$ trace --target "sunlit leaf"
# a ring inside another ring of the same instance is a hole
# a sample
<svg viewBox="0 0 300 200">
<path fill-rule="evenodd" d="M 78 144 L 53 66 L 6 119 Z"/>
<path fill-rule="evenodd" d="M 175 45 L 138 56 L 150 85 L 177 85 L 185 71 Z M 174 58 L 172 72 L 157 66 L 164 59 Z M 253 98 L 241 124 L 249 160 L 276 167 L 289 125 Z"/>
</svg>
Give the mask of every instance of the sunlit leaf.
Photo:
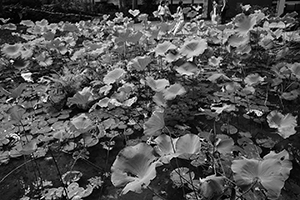
<svg viewBox="0 0 300 200">
<path fill-rule="evenodd" d="M 156 56 L 164 56 L 167 51 L 171 49 L 176 49 L 177 47 L 170 42 L 166 41 L 165 41 L 162 43 L 158 44 L 154 50 Z"/>
<path fill-rule="evenodd" d="M 217 80 L 222 79 L 227 81 L 232 80 L 224 74 L 222 73 L 213 73 L 212 75 L 207 78 L 207 80 L 208 80 L 212 82 L 216 82 Z"/>
<path fill-rule="evenodd" d="M 20 25 L 22 25 L 30 27 L 34 26 L 35 24 L 33 21 L 29 20 L 22 20 L 20 23 Z"/>
<path fill-rule="evenodd" d="M 282 136 L 283 138 L 287 138 L 292 135 L 296 133 L 295 127 L 297 126 L 297 117 L 292 116 L 292 114 L 288 114 L 284 115 L 278 111 L 275 110 L 275 111 L 270 112 L 267 118 L 268 123 L 271 128 L 275 128 L 278 130 L 278 134 Z"/>
<path fill-rule="evenodd" d="M 126 194 L 127 192 L 132 191 L 139 193 L 142 192 L 142 189 L 148 186 L 152 180 L 156 177 L 156 166 L 162 165 L 157 160 L 153 153 L 153 148 L 144 143 L 139 143 L 138 145 L 125 147 L 117 156 L 111 168 L 112 173 L 111 177 L 111 181 L 114 186 L 118 187 L 125 186 L 122 191 L 122 194 Z"/>
<path fill-rule="evenodd" d="M 32 76 L 32 73 L 30 72 L 26 72 L 28 73 L 21 73 L 21 77 L 26 81 L 29 82 L 33 82 L 33 80 L 31 76 Z"/>
<path fill-rule="evenodd" d="M 253 28 L 256 24 L 256 16 L 253 14 L 252 14 L 248 16 L 247 17 L 244 13 L 240 13 L 242 14 L 239 14 L 235 17 L 234 22 L 237 27 L 237 30 L 239 34 L 243 34 L 243 35 L 248 33 L 249 31 L 253 29 Z"/>
<path fill-rule="evenodd" d="M 149 119 L 145 122 L 143 126 L 144 130 L 144 134 L 148 136 L 156 136 L 160 134 L 160 130 L 164 128 L 165 124 L 164 119 L 164 109 L 159 108 L 157 107 L 154 111 Z"/>
<path fill-rule="evenodd" d="M 220 108 L 218 105 L 218 107 L 214 105 L 211 106 L 211 110 L 215 110 L 216 113 L 220 114 L 224 111 L 228 112 L 235 111 L 236 109 L 235 105 L 229 104 L 231 105 L 225 104 L 223 104 Z"/>
<path fill-rule="evenodd" d="M 189 62 L 186 62 L 180 66 L 179 67 L 175 69 L 180 75 L 188 75 L 186 76 L 198 75 L 200 73 L 200 69 L 193 63 Z"/>
<path fill-rule="evenodd" d="M 218 67 L 223 59 L 222 57 L 218 57 L 216 58 L 215 56 L 211 56 L 213 57 L 209 58 L 209 65 L 216 67 Z"/>
<path fill-rule="evenodd" d="M 161 158 L 159 159 L 164 163 L 169 163 L 172 158 L 177 156 L 175 146 L 178 139 L 179 138 L 174 139 L 167 135 L 163 134 L 161 135 L 160 135 L 154 140 L 156 144 L 155 148 L 154 146 L 155 151 L 159 154 Z"/>
<path fill-rule="evenodd" d="M 132 61 L 128 64 L 131 65 L 135 70 L 139 71 L 143 71 L 142 70 L 146 69 L 146 68 L 152 61 L 151 57 L 147 56 L 139 56 L 135 58 L 131 60 Z"/>
<path fill-rule="evenodd" d="M 37 142 L 36 140 L 32 140 L 26 143 L 26 144 L 22 146 L 22 150 L 20 152 L 24 155 L 29 155 L 33 153 L 33 152 L 37 150 Z"/>
<path fill-rule="evenodd" d="M 135 10 L 129 9 L 128 12 L 129 13 L 134 17 L 135 17 L 140 14 L 140 11 L 136 9 Z"/>
<path fill-rule="evenodd" d="M 167 105 L 167 101 L 164 97 L 162 92 L 156 92 L 156 93 L 153 97 L 153 101 L 155 102 L 157 106 L 166 107 Z"/>
<path fill-rule="evenodd" d="M 267 196 L 272 199 L 277 199 L 279 196 L 282 188 L 283 188 L 285 180 L 289 177 L 289 172 L 292 168 L 292 164 L 289 160 L 289 156 L 266 156 L 263 160 L 249 159 L 237 160 L 233 160 L 231 168 L 234 173 L 234 178 L 238 186 L 245 189 L 255 182 L 255 181 L 259 181 L 263 187 L 267 190 Z"/>
<path fill-rule="evenodd" d="M 103 80 L 104 83 L 108 85 L 109 84 L 115 83 L 117 81 L 121 78 L 126 74 L 126 71 L 121 68 L 117 68 L 111 71 L 106 74 Z"/>
<path fill-rule="evenodd" d="M 83 175 L 80 171 L 72 170 L 74 171 L 67 171 L 67 172 L 63 174 L 61 178 L 63 183 L 67 185 L 69 185 L 73 182 L 77 182 Z"/>
<path fill-rule="evenodd" d="M 169 87 L 169 81 L 165 79 L 159 79 L 155 80 L 151 77 L 146 77 L 146 82 L 149 87 L 151 87 L 152 90 L 158 92 L 160 92 L 164 90 L 168 85 Z"/>
<path fill-rule="evenodd" d="M 176 83 L 163 90 L 164 99 L 165 98 L 167 100 L 171 100 L 175 98 L 175 97 L 179 95 L 179 96 L 185 94 L 186 92 L 186 91 L 183 86 L 177 83 Z"/>
<path fill-rule="evenodd" d="M 21 49 L 23 46 L 22 44 L 18 43 L 16 43 L 12 45 L 5 43 L 1 50 L 4 55 L 10 58 L 16 58 L 20 55 Z"/>
<path fill-rule="evenodd" d="M 197 39 L 189 40 L 185 42 L 180 50 L 180 53 L 184 55 L 188 58 L 201 55 L 207 48 L 207 41 L 204 39 L 199 38 Z"/>
<path fill-rule="evenodd" d="M 10 23 L 2 25 L 3 30 L 4 29 L 11 30 L 12 31 L 17 30 L 17 26 L 16 25 L 12 23 Z"/>
<path fill-rule="evenodd" d="M 85 132 L 89 130 L 93 127 L 93 123 L 86 114 L 83 113 L 78 116 L 73 118 L 70 122 L 76 129 L 77 130 L 80 132 Z"/>
<path fill-rule="evenodd" d="M 200 179 L 201 185 L 201 195 L 206 198 L 208 199 L 212 199 L 219 198 L 219 196 L 223 194 L 225 189 L 225 183 L 226 178 L 222 176 L 210 175 L 203 179 Z"/>
<path fill-rule="evenodd" d="M 232 138 L 226 135 L 222 134 L 218 134 L 216 137 L 216 141 L 217 139 L 215 146 L 216 146 L 216 150 L 222 154 L 225 155 L 228 153 L 231 153 L 232 148 L 234 144 L 234 142 Z"/>
<path fill-rule="evenodd" d="M 244 81 L 247 85 L 252 86 L 260 83 L 264 81 L 264 78 L 259 75 L 260 74 L 254 73 L 256 74 L 251 74 L 247 76 L 244 80 Z"/>
<path fill-rule="evenodd" d="M 180 158 L 184 159 L 188 159 L 193 155 L 199 152 L 201 148 L 201 144 L 200 137 L 194 134 L 187 134 L 185 135 L 180 137 L 177 141 L 175 146 L 176 152 Z"/>
<path fill-rule="evenodd" d="M 300 91 L 298 90 L 293 90 L 289 92 L 283 92 L 281 95 L 282 98 L 286 100 L 291 100 L 289 101 L 297 99 L 300 93 Z"/>
</svg>

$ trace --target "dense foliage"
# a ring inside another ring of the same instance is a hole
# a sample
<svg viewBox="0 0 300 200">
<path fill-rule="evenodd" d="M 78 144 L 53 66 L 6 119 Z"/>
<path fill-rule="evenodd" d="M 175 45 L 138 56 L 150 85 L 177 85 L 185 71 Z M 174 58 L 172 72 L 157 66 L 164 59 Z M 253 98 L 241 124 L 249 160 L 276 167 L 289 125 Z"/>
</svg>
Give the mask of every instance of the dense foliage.
<svg viewBox="0 0 300 200">
<path fill-rule="evenodd" d="M 103 191 L 112 185 L 120 189 L 113 195 L 102 197 L 108 199 L 118 199 L 118 195 L 125 195 L 150 191 L 154 199 L 175 199 L 167 187 L 180 188 L 177 199 L 298 199 L 300 194 L 286 192 L 285 185 L 295 167 L 299 169 L 300 155 L 297 137 L 300 84 L 299 44 L 300 40 L 299 30 L 292 30 L 296 23 L 294 13 L 281 17 L 270 17 L 259 9 L 249 14 L 240 13 L 227 25 L 212 25 L 203 21 L 188 21 L 178 35 L 172 35 L 173 22 L 153 24 L 147 20 L 147 14 L 142 14 L 137 10 L 129 10 L 132 19 L 117 12 L 112 20 L 108 16 L 90 21 L 50 23 L 46 20 L 36 21 L 23 20 L 18 26 L 2 19 L 1 29 L 7 31 L 20 40 L 16 43 L 4 43 L 1 47 L 0 70 L 1 88 L 0 162 L 3 167 L 21 159 L 25 162 L 17 169 L 32 162 L 37 175 L 33 182 L 25 182 L 22 200 L 33 199 L 84 199 L 95 193 L 104 195 Z M 58 172 L 57 181 L 47 179 L 39 169 L 44 160 L 53 160 Z M 56 156 L 59 151 L 72 156 L 71 165 L 61 166 Z M 82 160 L 86 162 L 89 170 L 98 169 L 92 177 L 88 177 L 76 167 Z M 93 151 L 96 147 L 102 151 L 103 166 L 99 166 L 93 157 L 101 153 Z M 0 185 L 13 174 L 13 169 L 0 180 Z M 134 25 L 134 20 L 141 21 L 142 29 Z"/>
</svg>

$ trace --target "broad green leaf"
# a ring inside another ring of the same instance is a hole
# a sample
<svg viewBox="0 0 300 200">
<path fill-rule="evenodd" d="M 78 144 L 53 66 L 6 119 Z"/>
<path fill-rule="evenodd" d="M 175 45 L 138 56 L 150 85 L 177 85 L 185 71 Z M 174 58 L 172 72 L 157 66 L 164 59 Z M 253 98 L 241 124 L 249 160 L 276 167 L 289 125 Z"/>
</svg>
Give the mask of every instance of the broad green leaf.
<svg viewBox="0 0 300 200">
<path fill-rule="evenodd" d="M 217 140 L 215 144 L 216 148 L 217 151 L 222 154 L 225 155 L 229 153 L 231 153 L 233 145 L 234 145 L 234 142 L 232 138 L 226 135 L 222 134 L 218 134 L 217 136 L 216 134 L 216 138 Z"/>
<path fill-rule="evenodd" d="M 143 127 L 144 129 L 144 134 L 148 136 L 155 136 L 160 135 L 160 130 L 164 128 L 165 124 L 164 119 L 164 109 L 159 108 L 157 107 L 154 111 L 149 119 L 145 122 Z"/>
<path fill-rule="evenodd" d="M 278 111 L 271 111 L 267 117 L 268 125 L 269 123 L 270 128 L 275 128 L 278 130 L 278 134 L 282 136 L 283 138 L 287 138 L 292 135 L 296 133 L 295 127 L 297 126 L 297 117 L 295 117 L 290 114 L 283 115 L 283 114 Z"/>
<path fill-rule="evenodd" d="M 179 96 L 185 94 L 186 92 L 186 91 L 182 85 L 177 83 L 175 83 L 164 90 L 162 91 L 163 93 L 164 98 L 167 100 L 171 100 L 175 98 L 179 95 Z"/>
<path fill-rule="evenodd" d="M 219 199 L 220 196 L 224 193 L 225 187 L 225 183 L 226 177 L 213 175 L 210 175 L 203 179 L 200 179 L 201 185 L 201 195 L 207 199 Z"/>
<path fill-rule="evenodd" d="M 165 56 L 165 53 L 169 52 L 167 51 L 171 49 L 176 49 L 177 47 L 170 42 L 166 41 L 165 41 L 162 43 L 158 44 L 154 50 L 156 56 Z"/>
<path fill-rule="evenodd" d="M 148 186 L 152 180 L 156 177 L 156 167 L 162 164 L 157 161 L 157 157 L 154 156 L 152 147 L 144 143 L 140 143 L 134 146 L 129 146 L 120 151 L 115 160 L 111 168 L 112 173 L 111 177 L 111 181 L 114 186 L 118 187 L 125 186 L 122 191 L 122 194 L 125 194 L 131 191 L 139 193 L 142 192 L 142 189 Z"/>
<path fill-rule="evenodd" d="M 5 43 L 1 50 L 3 54 L 9 58 L 16 58 L 20 55 L 22 47 L 23 47 L 23 45 L 19 43 L 16 43 L 12 45 Z"/>
<path fill-rule="evenodd" d="M 176 150 L 176 155 L 177 153 L 179 157 L 183 159 L 189 159 L 192 155 L 196 154 L 200 151 L 201 147 L 201 144 L 200 137 L 194 134 L 187 134 L 183 136 L 182 136 L 177 140 L 175 148 Z"/>
<path fill-rule="evenodd" d="M 243 13 L 239 14 L 235 17 L 234 22 L 237 28 L 238 33 L 242 35 L 246 35 L 249 31 L 253 29 L 253 28 L 256 24 L 256 18 L 255 14 L 250 14 L 252 15 L 247 16 Z"/>
<path fill-rule="evenodd" d="M 264 81 L 264 78 L 259 75 L 260 74 L 254 73 L 256 74 L 251 74 L 246 77 L 245 76 L 244 82 L 249 86 L 257 85 L 258 84 Z"/>
<path fill-rule="evenodd" d="M 193 63 L 189 62 L 186 62 L 180 66 L 179 67 L 175 69 L 180 75 L 188 75 L 186 76 L 198 75 L 200 73 L 200 69 Z"/>
<path fill-rule="evenodd" d="M 93 123 L 86 114 L 83 113 L 78 116 L 73 118 L 70 122 L 76 129 L 77 130 L 82 133 L 87 131 L 92 128 L 93 124 Z"/>
<path fill-rule="evenodd" d="M 289 92 L 283 92 L 281 95 L 281 96 L 283 99 L 291 101 L 297 99 L 300 93 L 300 91 L 298 90 L 293 90 Z"/>
<path fill-rule="evenodd" d="M 114 83 L 123 77 L 126 73 L 123 69 L 119 68 L 117 68 L 107 73 L 103 80 L 104 83 L 108 85 Z"/>
<path fill-rule="evenodd" d="M 151 87 L 152 90 L 156 92 L 160 92 L 164 90 L 166 87 L 170 85 L 168 80 L 164 79 L 158 79 L 156 80 L 151 77 L 146 77 L 146 82 L 149 87 Z"/>
<path fill-rule="evenodd" d="M 292 164 L 289 160 L 288 156 L 281 156 L 281 152 L 279 157 L 273 155 L 267 156 L 262 160 L 251 159 L 233 160 L 231 168 L 234 173 L 234 178 L 237 185 L 243 188 L 247 188 L 256 181 L 259 181 L 263 187 L 267 190 L 267 196 L 271 199 L 277 199 L 279 196 L 282 188 L 283 188 L 285 180 L 288 178 L 290 170 L 292 169 Z"/>
<path fill-rule="evenodd" d="M 157 106 L 166 107 L 167 107 L 167 101 L 164 97 L 162 92 L 156 92 L 156 93 L 153 97 L 153 101 L 155 102 Z"/>
<path fill-rule="evenodd" d="M 166 164 L 169 163 L 172 158 L 177 156 L 175 146 L 178 139 L 179 138 L 176 138 L 174 139 L 167 135 L 163 134 L 161 135 L 160 135 L 154 140 L 156 144 L 155 148 L 154 146 L 155 151 L 159 154 L 161 158 L 160 159 L 162 162 Z"/>
<path fill-rule="evenodd" d="M 129 64 L 130 65 L 136 70 L 138 71 L 142 71 L 142 70 L 146 69 L 146 68 L 152 61 L 151 57 L 147 56 L 139 56 L 137 57 L 132 60 L 131 61 Z"/>
<path fill-rule="evenodd" d="M 198 39 L 189 40 L 185 42 L 180 50 L 180 53 L 188 58 L 201 55 L 207 48 L 207 41 L 205 39 L 197 38 Z"/>
</svg>

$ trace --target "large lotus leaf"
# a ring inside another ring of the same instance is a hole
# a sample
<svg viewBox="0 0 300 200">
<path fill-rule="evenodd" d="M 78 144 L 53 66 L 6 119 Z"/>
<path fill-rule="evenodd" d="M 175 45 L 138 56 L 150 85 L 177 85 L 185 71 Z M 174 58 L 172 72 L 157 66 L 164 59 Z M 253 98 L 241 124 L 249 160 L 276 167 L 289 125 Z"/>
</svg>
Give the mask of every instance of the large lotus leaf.
<svg viewBox="0 0 300 200">
<path fill-rule="evenodd" d="M 164 98 L 167 100 L 171 100 L 175 98 L 176 96 L 185 94 L 186 92 L 185 88 L 180 84 L 176 83 L 172 85 L 171 86 L 164 90 L 163 91 Z"/>
<path fill-rule="evenodd" d="M 295 127 L 297 126 L 297 117 L 295 117 L 290 114 L 283 115 L 283 114 L 278 111 L 272 111 L 267 117 L 267 119 L 268 123 L 271 128 L 277 128 L 278 132 L 278 134 L 282 136 L 283 138 L 287 138 L 292 135 L 296 133 Z"/>
<path fill-rule="evenodd" d="M 180 75 L 188 75 L 186 76 L 198 75 L 200 73 L 200 69 L 193 63 L 189 62 L 185 62 L 184 64 L 179 67 L 175 69 Z"/>
<path fill-rule="evenodd" d="M 197 153 L 199 152 L 201 148 L 201 144 L 200 137 L 194 134 L 187 134 L 183 136 L 182 136 L 177 140 L 175 148 L 176 150 L 176 154 L 178 154 L 180 158 L 187 159 L 189 159 L 192 155 Z"/>
<path fill-rule="evenodd" d="M 171 49 L 176 49 L 177 47 L 170 42 L 166 41 L 162 43 L 157 45 L 155 49 L 154 50 L 156 56 L 161 55 L 159 56 L 164 56 L 167 51 Z"/>
<path fill-rule="evenodd" d="M 21 50 L 23 46 L 22 44 L 18 43 L 10 45 L 10 44 L 5 43 L 1 50 L 4 55 L 10 58 L 17 58 L 20 54 Z"/>
<path fill-rule="evenodd" d="M 263 157 L 263 159 L 275 159 L 280 160 L 282 167 L 280 171 L 285 180 L 286 179 L 287 179 L 289 175 L 290 171 L 292 168 L 292 163 L 290 161 L 289 153 L 285 150 L 282 151 L 278 153 L 274 153 L 276 152 L 272 151 L 268 154 Z"/>
<path fill-rule="evenodd" d="M 135 58 L 131 61 L 131 63 L 135 70 L 140 71 L 144 70 L 152 61 L 151 57 L 147 56 L 139 56 Z"/>
<path fill-rule="evenodd" d="M 263 187 L 267 190 L 267 194 L 270 199 L 276 199 L 280 194 L 281 190 L 284 185 L 285 180 L 288 178 L 288 173 L 291 168 L 290 160 L 284 161 L 277 158 L 268 158 L 261 161 L 262 160 L 249 159 L 237 160 L 233 160 L 231 168 L 234 173 L 234 178 L 238 186 L 242 187 L 249 186 L 257 181 L 259 181 Z"/>
<path fill-rule="evenodd" d="M 165 79 L 158 79 L 156 80 L 151 77 L 146 77 L 146 82 L 149 87 L 151 87 L 152 90 L 156 92 L 160 92 L 164 90 L 166 87 L 170 85 L 169 81 Z"/>
<path fill-rule="evenodd" d="M 144 129 L 144 134 L 148 136 L 156 136 L 160 134 L 160 132 L 159 131 L 164 128 L 165 124 L 164 119 L 164 109 L 161 109 L 157 107 L 153 113 L 152 114 L 150 118 L 145 122 L 143 127 Z"/>
<path fill-rule="evenodd" d="M 76 129 L 77 130 L 81 132 L 85 132 L 90 129 L 93 125 L 93 123 L 86 114 L 82 113 L 82 114 L 78 116 L 73 118 L 70 122 Z"/>
<path fill-rule="evenodd" d="M 185 42 L 179 52 L 188 58 L 195 56 L 198 56 L 202 54 L 207 48 L 207 41 L 204 39 L 199 38 L 197 39 L 189 40 Z"/>
<path fill-rule="evenodd" d="M 125 70 L 124 70 L 120 68 L 117 68 L 107 73 L 103 80 L 106 85 L 111 84 L 115 82 L 121 78 L 126 73 Z"/>
<path fill-rule="evenodd" d="M 126 185 L 125 186 L 122 191 L 123 195 L 130 191 L 141 192 L 143 187 L 147 187 L 150 183 L 156 176 L 156 166 L 160 165 L 160 162 L 157 161 L 157 157 L 154 156 L 152 147 L 144 143 L 140 143 L 134 146 L 125 147 L 117 156 L 113 164 L 111 169 L 112 171 L 111 180 L 114 186 L 118 187 Z"/>
<path fill-rule="evenodd" d="M 218 196 L 223 194 L 225 187 L 224 188 L 226 178 L 222 176 L 218 176 L 213 175 L 205 177 L 204 179 L 200 179 L 201 183 L 201 195 L 206 198 L 208 199 L 212 199 Z"/>
<path fill-rule="evenodd" d="M 68 98 L 68 101 L 71 105 L 74 104 L 81 106 L 84 108 L 86 108 L 87 104 L 93 100 L 92 94 L 90 88 L 91 87 L 86 87 L 81 91 L 77 92 L 73 97 Z"/>
<path fill-rule="evenodd" d="M 153 101 L 155 102 L 157 106 L 166 107 L 167 105 L 167 101 L 164 97 L 162 92 L 156 92 L 156 93 L 153 97 Z"/>
<path fill-rule="evenodd" d="M 218 134 L 216 137 L 217 140 L 216 145 L 216 150 L 222 154 L 225 155 L 228 153 L 231 153 L 232 148 L 234 144 L 234 142 L 232 138 L 226 135 L 222 134 Z"/>
<path fill-rule="evenodd" d="M 247 76 L 244 80 L 244 81 L 247 85 L 252 86 L 260 83 L 264 81 L 264 78 L 259 75 L 260 74 L 254 73 L 256 74 L 251 74 Z"/>
<path fill-rule="evenodd" d="M 242 14 L 237 15 L 234 20 L 236 27 L 237 25 L 237 30 L 239 34 L 243 34 L 243 35 L 247 34 L 250 30 L 252 30 L 256 23 L 256 16 L 253 14 L 252 14 L 248 16 L 247 17 L 244 13 L 240 13 Z"/>
<path fill-rule="evenodd" d="M 154 148 L 159 155 L 161 156 L 160 160 L 164 163 L 169 163 L 170 161 L 173 157 L 177 156 L 175 146 L 178 139 L 179 138 L 174 139 L 167 135 L 163 134 L 159 136 L 154 140 L 156 144 L 156 145 Z"/>
</svg>

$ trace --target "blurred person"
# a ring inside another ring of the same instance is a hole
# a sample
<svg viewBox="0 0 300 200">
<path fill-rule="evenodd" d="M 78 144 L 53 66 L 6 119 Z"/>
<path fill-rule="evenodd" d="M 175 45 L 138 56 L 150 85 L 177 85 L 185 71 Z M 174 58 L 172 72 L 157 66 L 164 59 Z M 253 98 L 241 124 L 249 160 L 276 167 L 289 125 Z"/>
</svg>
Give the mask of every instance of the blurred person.
<svg viewBox="0 0 300 200">
<path fill-rule="evenodd" d="M 157 13 L 162 23 L 163 22 L 167 20 L 165 18 L 166 14 L 165 1 L 161 1 L 159 7 L 158 5 Z"/>
<path fill-rule="evenodd" d="M 221 24 L 225 24 L 226 20 L 226 15 L 227 11 L 229 8 L 228 0 L 220 0 L 220 5 L 222 6 L 220 11 L 221 23 Z"/>
<path fill-rule="evenodd" d="M 182 29 L 184 25 L 184 17 L 183 8 L 183 4 L 182 0 L 180 0 L 175 14 L 173 16 L 176 22 L 176 23 L 173 30 L 173 34 L 175 35 L 182 30 Z"/>
<path fill-rule="evenodd" d="M 215 1 L 213 1 L 213 9 L 210 14 L 211 16 L 212 25 L 213 24 L 219 24 L 220 20 L 220 5 Z"/>
<path fill-rule="evenodd" d="M 172 15 L 170 10 L 169 7 L 169 1 L 166 1 L 165 4 L 165 20 L 166 20 L 170 19 Z"/>
</svg>

